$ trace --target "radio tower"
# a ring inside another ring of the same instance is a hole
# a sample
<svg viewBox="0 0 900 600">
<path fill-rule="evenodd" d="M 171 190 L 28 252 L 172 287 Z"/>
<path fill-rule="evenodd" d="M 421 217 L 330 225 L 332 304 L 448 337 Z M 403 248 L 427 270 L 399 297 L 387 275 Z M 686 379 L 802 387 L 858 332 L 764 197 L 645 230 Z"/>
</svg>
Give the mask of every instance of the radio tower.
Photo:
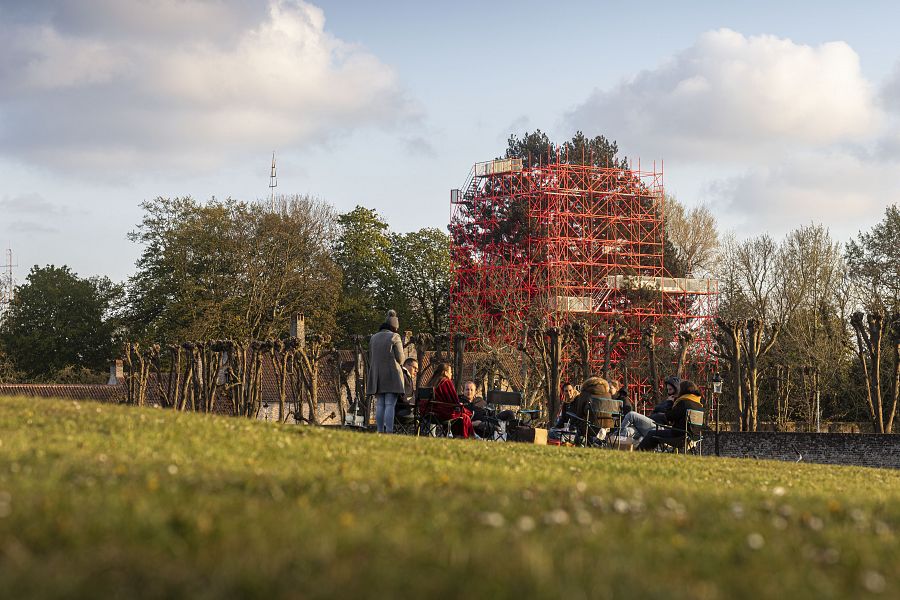
<svg viewBox="0 0 900 600">
<path fill-rule="evenodd" d="M 9 246 L 5 252 L 5 265 L 3 265 L 3 271 L 0 275 L 0 318 L 4 315 L 9 308 L 14 298 L 15 288 L 15 282 L 13 268 L 19 266 L 13 263 L 13 255 L 12 250 Z"/>
<path fill-rule="evenodd" d="M 275 189 L 277 186 L 277 179 L 276 162 L 275 153 L 273 150 L 272 156 L 272 160 L 271 167 L 269 189 L 270 187 L 270 198 L 271 208 L 272 212 L 275 212 Z"/>
</svg>

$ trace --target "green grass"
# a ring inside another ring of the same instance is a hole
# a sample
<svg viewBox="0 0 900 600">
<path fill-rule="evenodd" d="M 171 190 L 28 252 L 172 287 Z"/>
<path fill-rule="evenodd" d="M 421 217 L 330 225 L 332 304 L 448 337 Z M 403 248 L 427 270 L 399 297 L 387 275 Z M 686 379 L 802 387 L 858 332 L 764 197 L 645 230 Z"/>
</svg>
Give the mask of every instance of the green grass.
<svg viewBox="0 0 900 600">
<path fill-rule="evenodd" d="M 0 403 L 0 598 L 399 597 L 405 597 L 702 598 L 837 598 L 900 597 L 900 471 L 461 441 L 368 435 L 332 429 L 286 426 L 235 419 L 63 401 L 2 399 Z"/>
</svg>

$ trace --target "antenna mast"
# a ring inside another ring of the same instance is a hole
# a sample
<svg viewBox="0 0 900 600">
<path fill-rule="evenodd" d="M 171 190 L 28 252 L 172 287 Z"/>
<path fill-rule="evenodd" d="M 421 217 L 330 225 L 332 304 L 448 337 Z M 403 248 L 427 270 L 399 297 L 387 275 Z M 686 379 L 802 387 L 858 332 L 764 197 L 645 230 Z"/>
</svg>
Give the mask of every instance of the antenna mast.
<svg viewBox="0 0 900 600">
<path fill-rule="evenodd" d="M 11 247 L 8 247 L 5 252 L 6 263 L 3 267 L 3 272 L 0 276 L 0 318 L 8 311 L 14 298 L 15 290 L 15 282 L 13 268 L 19 266 L 13 263 L 13 253 Z"/>
<path fill-rule="evenodd" d="M 276 162 L 275 153 L 273 150 L 272 156 L 272 160 L 271 167 L 269 189 L 270 187 L 270 197 L 271 209 L 273 213 L 275 210 L 275 189 L 277 186 L 277 179 Z"/>
</svg>

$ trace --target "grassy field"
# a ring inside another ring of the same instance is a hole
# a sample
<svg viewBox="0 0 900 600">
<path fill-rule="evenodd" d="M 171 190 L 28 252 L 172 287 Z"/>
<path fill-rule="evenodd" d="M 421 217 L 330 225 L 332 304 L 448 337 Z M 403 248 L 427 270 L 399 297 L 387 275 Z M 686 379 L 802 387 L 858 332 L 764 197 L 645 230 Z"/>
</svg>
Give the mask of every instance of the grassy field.
<svg viewBox="0 0 900 600">
<path fill-rule="evenodd" d="M 235 419 L 63 401 L 0 399 L 0 598 L 400 597 L 406 597 L 701 598 L 813 598 L 900 597 L 900 472 L 883 470 L 463 441 L 368 435 L 332 429 L 286 426 Z"/>
</svg>

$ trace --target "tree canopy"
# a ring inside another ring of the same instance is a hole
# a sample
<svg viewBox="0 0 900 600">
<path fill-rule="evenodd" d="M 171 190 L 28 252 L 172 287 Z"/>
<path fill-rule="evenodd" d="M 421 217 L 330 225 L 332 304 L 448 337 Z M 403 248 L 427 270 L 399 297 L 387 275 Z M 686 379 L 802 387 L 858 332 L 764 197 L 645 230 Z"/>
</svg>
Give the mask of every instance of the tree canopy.
<svg viewBox="0 0 900 600">
<path fill-rule="evenodd" d="M 34 266 L 23 284 L 17 287 L 15 297 L 0 327 L 0 342 L 15 369 L 29 380 L 45 380 L 67 368 L 103 371 L 117 351 L 118 323 L 115 314 L 123 290 L 105 277 L 80 278 L 66 266 L 59 267 L 49 265 L 45 267 Z"/>
<path fill-rule="evenodd" d="M 849 269 L 848 273 L 860 292 L 859 299 L 864 306 L 873 310 L 887 310 L 900 311 L 900 208 L 894 204 L 886 208 L 884 219 L 867 232 L 860 232 L 857 238 L 847 243 L 845 255 Z"/>
<path fill-rule="evenodd" d="M 312 327 L 321 332 L 331 332 L 335 326 L 335 313 L 340 287 L 340 272 L 330 255 L 337 228 L 331 207 L 310 197 L 279 197 L 275 212 L 261 204 L 226 200 L 201 203 L 189 198 L 158 198 L 144 203 L 145 217 L 129 238 L 144 246 L 128 288 L 128 322 L 136 338 L 168 343 L 186 340 L 228 337 L 264 339 L 287 330 L 291 316 L 301 312 L 307 316 Z"/>
<path fill-rule="evenodd" d="M 335 259 L 344 275 L 339 316 L 340 329 L 344 336 L 371 333 L 383 322 L 387 310 L 394 309 L 398 311 L 402 329 L 435 333 L 447 331 L 449 314 L 449 283 L 450 275 L 449 236 L 437 229 L 426 228 L 406 233 L 391 232 L 388 226 L 376 211 L 358 206 L 352 210 L 338 217 L 340 230 L 335 248 Z"/>
</svg>

